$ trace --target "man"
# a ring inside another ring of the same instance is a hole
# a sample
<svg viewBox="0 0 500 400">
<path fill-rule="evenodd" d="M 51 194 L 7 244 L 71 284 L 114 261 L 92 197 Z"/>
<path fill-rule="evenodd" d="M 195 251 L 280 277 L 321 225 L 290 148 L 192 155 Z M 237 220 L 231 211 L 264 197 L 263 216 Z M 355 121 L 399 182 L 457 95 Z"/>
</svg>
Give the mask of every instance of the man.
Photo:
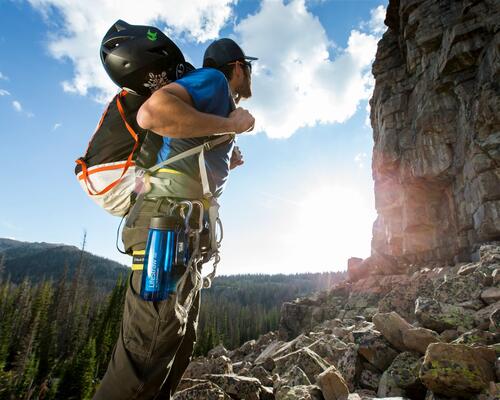
<svg viewBox="0 0 500 400">
<path fill-rule="evenodd" d="M 241 99 L 251 97 L 251 61 L 256 58 L 246 56 L 240 47 L 230 39 L 220 39 L 211 44 L 205 52 L 203 68 L 192 72 L 154 92 L 141 107 L 137 115 L 137 121 L 140 126 L 164 136 L 164 143 L 159 153 L 158 163 L 208 140 L 211 135 L 228 132 L 242 133 L 253 129 L 254 119 L 248 111 L 234 106 Z M 161 302 L 146 302 L 139 297 L 142 271 L 133 271 L 130 278 L 125 301 L 123 321 L 119 337 L 106 373 L 93 400 L 168 399 L 173 395 L 182 376 L 190 361 L 195 341 L 200 298 L 197 292 L 184 330 L 174 311 L 176 293 Z M 241 156 L 233 141 L 228 141 L 206 153 L 206 166 L 211 191 L 217 197 L 222 193 L 230 168 L 242 164 Z M 198 163 L 195 156 L 173 163 L 169 167 L 195 178 L 199 177 Z M 151 210 L 145 210 L 134 228 L 146 230 Z M 127 243 L 129 231 L 124 229 L 123 240 Z M 189 291 L 193 288 L 187 284 L 184 290 Z"/>
</svg>

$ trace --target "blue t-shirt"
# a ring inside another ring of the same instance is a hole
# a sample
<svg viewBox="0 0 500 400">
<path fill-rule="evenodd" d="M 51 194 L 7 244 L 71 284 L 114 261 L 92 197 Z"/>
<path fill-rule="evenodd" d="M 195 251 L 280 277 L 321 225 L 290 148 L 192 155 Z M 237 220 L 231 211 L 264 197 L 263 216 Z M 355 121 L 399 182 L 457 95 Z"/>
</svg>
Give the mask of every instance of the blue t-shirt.
<svg viewBox="0 0 500 400">
<path fill-rule="evenodd" d="M 202 68 L 190 72 L 175 82 L 185 88 L 191 96 L 195 108 L 201 112 L 227 117 L 234 107 L 228 83 L 222 72 L 212 68 Z M 222 192 L 229 173 L 230 158 L 234 147 L 234 139 L 220 145 L 205 153 L 207 171 L 210 187 L 214 196 L 218 197 Z M 178 139 L 163 137 L 164 143 L 158 154 L 158 163 L 214 138 L 216 136 L 207 136 L 198 138 Z M 168 167 L 185 173 L 199 180 L 198 156 L 194 155 L 169 165 Z"/>
</svg>

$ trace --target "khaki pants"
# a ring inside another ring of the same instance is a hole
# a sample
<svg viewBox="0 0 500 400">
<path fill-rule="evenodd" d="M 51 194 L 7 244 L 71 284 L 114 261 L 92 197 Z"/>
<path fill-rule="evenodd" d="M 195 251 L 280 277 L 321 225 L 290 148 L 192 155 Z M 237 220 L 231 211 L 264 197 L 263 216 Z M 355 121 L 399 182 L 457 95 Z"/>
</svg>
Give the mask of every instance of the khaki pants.
<svg viewBox="0 0 500 400">
<path fill-rule="evenodd" d="M 106 372 L 92 400 L 130 400 L 134 399 L 147 400 L 152 399 L 169 400 L 175 391 L 181 378 L 191 359 L 194 345 L 196 341 L 196 333 L 199 311 L 200 293 L 197 294 L 190 310 L 187 324 L 184 335 L 179 334 L 180 322 L 174 312 L 175 299 L 176 293 L 170 295 L 168 299 L 160 302 L 146 302 L 139 297 L 141 283 L 142 271 L 133 271 L 130 276 L 126 293 L 124 313 L 119 336 Z M 186 292 L 192 289 L 190 279 L 185 288 Z M 188 293 L 182 293 L 184 298 Z"/>
</svg>

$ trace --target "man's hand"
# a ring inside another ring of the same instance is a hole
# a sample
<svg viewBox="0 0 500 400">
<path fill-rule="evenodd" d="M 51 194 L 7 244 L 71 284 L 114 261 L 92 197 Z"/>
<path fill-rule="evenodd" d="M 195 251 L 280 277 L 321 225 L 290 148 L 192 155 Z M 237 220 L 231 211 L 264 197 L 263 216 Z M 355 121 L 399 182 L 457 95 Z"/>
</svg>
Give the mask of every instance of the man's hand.
<svg viewBox="0 0 500 400">
<path fill-rule="evenodd" d="M 231 112 L 228 117 L 233 128 L 236 133 L 247 132 L 253 130 L 255 122 L 254 117 L 250 114 L 248 110 L 243 108 L 239 107 Z"/>
<path fill-rule="evenodd" d="M 240 150 L 238 146 L 234 146 L 230 161 L 230 168 L 231 170 L 243 164 L 244 164 L 243 157 Z"/>
</svg>

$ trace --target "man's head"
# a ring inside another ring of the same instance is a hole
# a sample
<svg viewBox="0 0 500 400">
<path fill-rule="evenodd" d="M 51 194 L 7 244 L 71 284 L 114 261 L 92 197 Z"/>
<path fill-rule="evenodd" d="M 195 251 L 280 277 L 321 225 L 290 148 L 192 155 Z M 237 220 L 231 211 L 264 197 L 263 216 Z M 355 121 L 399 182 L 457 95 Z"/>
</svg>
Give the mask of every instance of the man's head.
<svg viewBox="0 0 500 400">
<path fill-rule="evenodd" d="M 203 62 L 203 67 L 211 67 L 221 70 L 227 78 L 232 90 L 238 98 L 247 98 L 251 97 L 251 61 L 258 58 L 246 56 L 238 44 L 232 40 L 227 38 L 223 38 L 215 41 L 206 49 Z"/>
</svg>

